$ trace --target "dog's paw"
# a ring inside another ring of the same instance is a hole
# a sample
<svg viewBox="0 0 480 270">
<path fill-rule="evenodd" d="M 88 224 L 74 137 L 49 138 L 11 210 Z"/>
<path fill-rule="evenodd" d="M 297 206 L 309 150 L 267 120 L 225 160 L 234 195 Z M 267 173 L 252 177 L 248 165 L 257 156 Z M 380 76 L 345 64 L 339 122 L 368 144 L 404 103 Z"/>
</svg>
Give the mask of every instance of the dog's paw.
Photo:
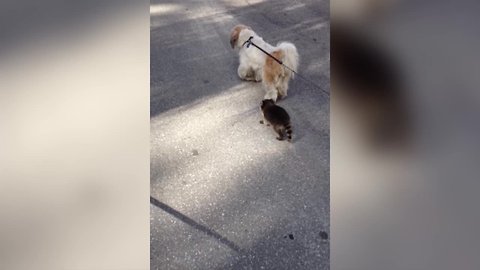
<svg viewBox="0 0 480 270">
<path fill-rule="evenodd" d="M 282 100 L 286 98 L 287 96 L 287 94 L 283 94 L 279 93 L 278 94 L 277 100 Z"/>
</svg>

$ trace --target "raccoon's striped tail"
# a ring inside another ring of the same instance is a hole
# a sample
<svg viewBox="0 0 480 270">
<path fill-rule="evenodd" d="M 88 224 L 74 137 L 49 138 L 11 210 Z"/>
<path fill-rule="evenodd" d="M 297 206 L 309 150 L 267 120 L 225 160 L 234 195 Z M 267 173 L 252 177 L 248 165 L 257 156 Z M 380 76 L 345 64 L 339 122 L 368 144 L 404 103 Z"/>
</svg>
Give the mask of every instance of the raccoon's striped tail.
<svg viewBox="0 0 480 270">
<path fill-rule="evenodd" d="M 287 123 L 289 124 L 285 125 L 285 129 L 287 136 L 289 142 L 291 142 L 292 138 L 292 128 L 291 123 Z"/>
</svg>

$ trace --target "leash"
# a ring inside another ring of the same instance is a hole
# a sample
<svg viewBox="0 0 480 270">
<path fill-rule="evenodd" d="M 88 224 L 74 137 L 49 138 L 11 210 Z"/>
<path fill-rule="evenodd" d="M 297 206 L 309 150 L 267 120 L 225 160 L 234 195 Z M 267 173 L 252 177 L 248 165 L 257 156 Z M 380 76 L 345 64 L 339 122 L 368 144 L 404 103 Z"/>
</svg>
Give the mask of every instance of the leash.
<svg viewBox="0 0 480 270">
<path fill-rule="evenodd" d="M 273 59 L 278 63 L 288 69 L 302 79 L 307 82 L 308 82 L 316 87 L 322 91 L 329 96 L 330 94 L 329 92 L 325 90 L 321 87 L 315 83 L 308 79 L 304 77 L 299 74 L 294 70 L 286 65 L 280 60 L 276 58 L 272 55 L 258 46 L 254 43 L 252 42 L 253 36 L 250 36 L 250 38 L 242 44 L 242 48 L 246 43 L 248 49 L 250 45 L 252 45 L 267 55 Z"/>
</svg>

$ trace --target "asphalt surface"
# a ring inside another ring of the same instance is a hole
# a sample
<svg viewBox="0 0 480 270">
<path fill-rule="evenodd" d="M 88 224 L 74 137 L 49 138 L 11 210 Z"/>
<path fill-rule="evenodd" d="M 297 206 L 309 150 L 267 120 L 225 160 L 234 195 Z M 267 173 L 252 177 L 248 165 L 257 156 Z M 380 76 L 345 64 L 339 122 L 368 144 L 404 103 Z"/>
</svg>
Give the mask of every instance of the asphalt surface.
<svg viewBox="0 0 480 270">
<path fill-rule="evenodd" d="M 329 96 L 307 82 L 297 78 L 291 81 L 287 98 L 278 103 L 291 114 L 293 129 L 293 143 L 276 141 L 273 130 L 259 123 L 261 116 L 259 106 L 264 93 L 260 83 L 243 82 L 237 77 L 238 54 L 230 48 L 229 34 L 232 27 L 239 23 L 247 24 L 272 45 L 280 41 L 291 41 L 297 46 L 300 56 L 299 73 L 329 91 L 330 62 L 329 51 L 329 1 L 299 1 L 283 0 L 269 1 L 241 0 L 219 1 L 153 1 L 150 5 L 151 26 L 151 269 L 329 269 Z"/>
</svg>

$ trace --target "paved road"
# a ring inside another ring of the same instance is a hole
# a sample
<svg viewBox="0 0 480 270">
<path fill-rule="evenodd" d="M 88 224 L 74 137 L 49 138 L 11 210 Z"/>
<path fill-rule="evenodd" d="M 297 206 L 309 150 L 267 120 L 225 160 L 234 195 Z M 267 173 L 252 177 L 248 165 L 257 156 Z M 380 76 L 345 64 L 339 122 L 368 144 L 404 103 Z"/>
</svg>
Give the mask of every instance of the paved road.
<svg viewBox="0 0 480 270">
<path fill-rule="evenodd" d="M 291 113 L 294 130 L 294 144 L 276 141 L 272 130 L 258 123 L 260 117 L 259 104 L 264 94 L 261 84 L 241 81 L 237 76 L 238 57 L 229 44 L 229 31 L 238 23 L 248 24 L 270 43 L 286 40 L 296 43 L 301 59 L 299 72 L 329 91 L 329 6 L 327 0 L 309 1 L 275 0 L 175 1 L 153 0 L 151 7 L 151 269 L 329 269 L 329 97 L 316 88 L 297 78 L 290 83 L 289 97 L 279 103 Z"/>
</svg>

